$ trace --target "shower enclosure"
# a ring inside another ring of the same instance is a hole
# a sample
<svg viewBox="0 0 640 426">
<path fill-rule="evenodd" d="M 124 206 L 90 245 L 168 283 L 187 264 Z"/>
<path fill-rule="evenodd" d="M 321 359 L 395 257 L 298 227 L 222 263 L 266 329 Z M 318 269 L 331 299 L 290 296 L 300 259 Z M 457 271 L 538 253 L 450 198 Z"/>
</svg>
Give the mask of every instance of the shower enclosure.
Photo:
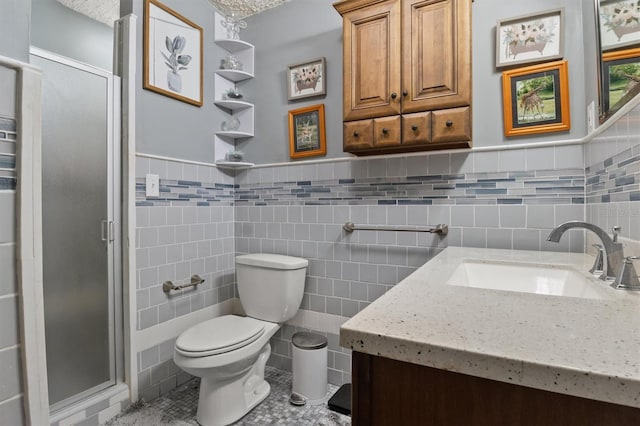
<svg viewBox="0 0 640 426">
<path fill-rule="evenodd" d="M 119 79 L 111 73 L 32 47 L 30 61 L 43 70 L 42 147 L 43 274 L 47 368 L 50 408 L 55 412 L 116 384 L 123 372 L 120 219 Z"/>
</svg>

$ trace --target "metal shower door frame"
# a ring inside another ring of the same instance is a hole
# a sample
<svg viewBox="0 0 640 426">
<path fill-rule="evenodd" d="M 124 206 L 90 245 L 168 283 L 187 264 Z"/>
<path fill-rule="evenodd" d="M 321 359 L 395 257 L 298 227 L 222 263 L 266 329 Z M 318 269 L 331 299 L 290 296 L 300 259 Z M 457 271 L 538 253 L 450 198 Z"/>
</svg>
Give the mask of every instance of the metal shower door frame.
<svg viewBox="0 0 640 426">
<path fill-rule="evenodd" d="M 107 261 L 109 266 L 108 287 L 109 327 L 109 349 L 111 356 L 111 361 L 109 366 L 110 376 L 110 381 L 94 387 L 50 406 L 50 413 L 62 411 L 69 406 L 124 381 L 123 308 L 122 303 L 123 297 L 122 290 L 123 286 L 122 273 L 122 212 L 120 207 L 121 193 L 121 98 L 121 79 L 108 71 L 32 46 L 29 51 L 31 55 L 101 77 L 106 80 L 107 92 L 107 216 Z"/>
</svg>

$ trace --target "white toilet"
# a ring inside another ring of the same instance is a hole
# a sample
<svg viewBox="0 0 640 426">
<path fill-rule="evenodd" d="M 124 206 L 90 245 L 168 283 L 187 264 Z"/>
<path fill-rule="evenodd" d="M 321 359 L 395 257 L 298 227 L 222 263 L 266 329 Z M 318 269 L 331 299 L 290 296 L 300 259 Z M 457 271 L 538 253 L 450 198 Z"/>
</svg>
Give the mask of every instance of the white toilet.
<svg viewBox="0 0 640 426">
<path fill-rule="evenodd" d="M 270 254 L 251 254 L 236 257 L 236 274 L 239 297 L 247 316 L 226 315 L 209 320 L 194 326 L 182 333 L 176 340 L 174 359 L 177 366 L 188 373 L 201 378 L 197 420 L 202 426 L 227 425 L 238 420 L 266 398 L 270 391 L 270 386 L 264 379 L 264 369 L 271 352 L 269 341 L 283 323 L 295 316 L 301 304 L 308 260 L 300 258 Z"/>
</svg>

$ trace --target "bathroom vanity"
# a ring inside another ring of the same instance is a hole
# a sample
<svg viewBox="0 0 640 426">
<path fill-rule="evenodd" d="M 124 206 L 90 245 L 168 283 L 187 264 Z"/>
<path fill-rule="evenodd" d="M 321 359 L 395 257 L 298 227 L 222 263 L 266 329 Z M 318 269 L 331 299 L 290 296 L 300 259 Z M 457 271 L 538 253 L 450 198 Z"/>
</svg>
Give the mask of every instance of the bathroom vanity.
<svg viewBox="0 0 640 426">
<path fill-rule="evenodd" d="M 590 255 L 543 252 L 449 247 L 343 325 L 340 334 L 341 345 L 353 350 L 353 380 L 352 413 L 354 425 L 398 424 L 419 425 L 560 425 L 640 425 L 640 293 L 616 290 L 586 273 L 594 261 Z M 510 282 L 515 286 L 508 291 L 503 290 Z"/>
</svg>

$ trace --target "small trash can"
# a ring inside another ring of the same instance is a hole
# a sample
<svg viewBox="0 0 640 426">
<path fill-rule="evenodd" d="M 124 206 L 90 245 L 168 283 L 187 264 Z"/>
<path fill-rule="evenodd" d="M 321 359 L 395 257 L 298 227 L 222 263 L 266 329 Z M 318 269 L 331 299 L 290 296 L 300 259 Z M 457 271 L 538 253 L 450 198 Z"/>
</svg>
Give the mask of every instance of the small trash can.
<svg viewBox="0 0 640 426">
<path fill-rule="evenodd" d="M 308 332 L 298 332 L 292 336 L 292 394 L 289 402 L 295 405 L 315 405 L 325 403 L 328 391 L 327 346 L 327 338 L 319 334 Z"/>
</svg>

